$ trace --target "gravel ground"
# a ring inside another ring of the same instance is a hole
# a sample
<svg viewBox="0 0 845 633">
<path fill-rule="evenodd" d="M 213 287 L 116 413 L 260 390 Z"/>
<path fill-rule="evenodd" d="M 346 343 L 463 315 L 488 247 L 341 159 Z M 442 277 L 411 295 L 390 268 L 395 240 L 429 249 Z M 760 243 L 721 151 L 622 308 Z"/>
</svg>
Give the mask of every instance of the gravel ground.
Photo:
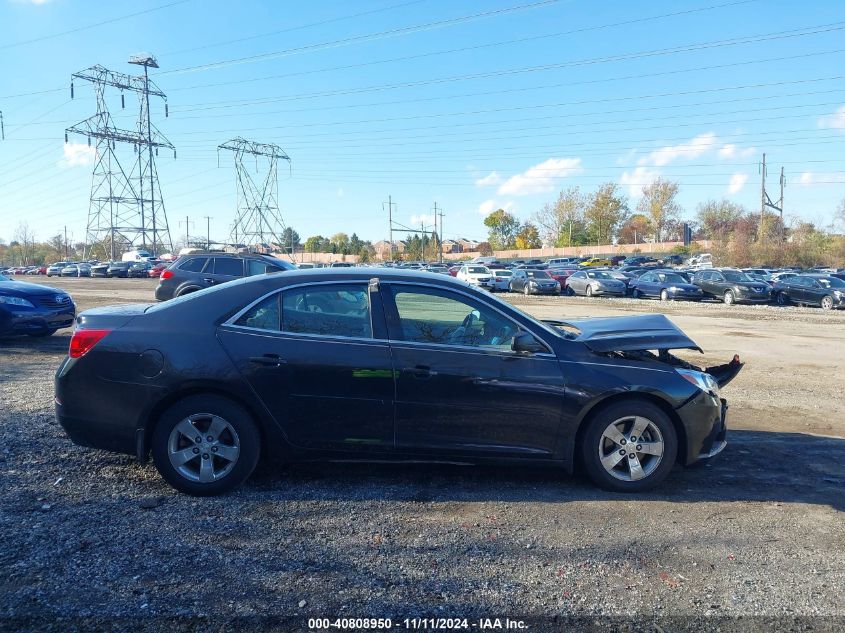
<svg viewBox="0 0 845 633">
<path fill-rule="evenodd" d="M 676 471 L 659 491 L 639 496 L 615 495 L 551 470 L 452 467 L 425 465 L 263 465 L 242 490 L 224 498 L 194 499 L 169 490 L 150 465 L 140 466 L 130 458 L 72 446 L 52 416 L 52 374 L 66 351 L 69 332 L 45 340 L 16 339 L 0 342 L 0 629 L 137 628 L 171 631 L 180 615 L 185 629 L 226 630 L 227 624 L 245 629 L 253 616 L 287 616 L 283 630 L 306 630 L 306 616 L 390 617 L 397 621 L 405 615 L 463 617 L 548 616 L 686 616 L 730 630 L 742 615 L 756 627 L 778 631 L 786 621 L 801 630 L 842 630 L 845 624 L 845 406 L 839 386 L 845 371 L 845 314 L 810 309 L 567 298 L 516 298 L 513 303 L 542 317 L 566 317 L 660 311 L 667 314 L 708 352 L 701 362 L 724 362 L 737 350 L 749 364 L 725 392 L 731 403 L 729 446 L 718 459 L 700 468 Z M 122 301 L 149 301 L 154 283 L 146 280 L 70 280 L 46 282 L 68 288 L 82 308 Z M 797 625 L 789 617 L 811 616 Z"/>
</svg>

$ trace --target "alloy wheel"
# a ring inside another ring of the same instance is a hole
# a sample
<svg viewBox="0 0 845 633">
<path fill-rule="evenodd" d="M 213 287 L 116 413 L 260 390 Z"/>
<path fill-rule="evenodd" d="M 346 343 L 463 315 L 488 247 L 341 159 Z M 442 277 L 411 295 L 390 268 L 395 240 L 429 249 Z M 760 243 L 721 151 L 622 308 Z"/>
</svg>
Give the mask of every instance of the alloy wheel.
<svg viewBox="0 0 845 633">
<path fill-rule="evenodd" d="M 637 481 L 647 478 L 656 470 L 662 461 L 664 450 L 663 436 L 655 423 L 647 418 L 640 416 L 627 416 L 611 422 L 601 435 L 598 446 L 598 455 L 601 463 L 608 474 L 621 481 Z"/>
<path fill-rule="evenodd" d="M 661 301 L 668 301 L 668 299 L 669 299 L 667 290 L 663 289 L 660 295 Z"/>
<path fill-rule="evenodd" d="M 830 296 L 826 296 L 822 298 L 821 303 L 821 307 L 826 310 L 828 310 L 832 309 L 833 305 L 833 301 L 831 297 Z"/>
<path fill-rule="evenodd" d="M 725 292 L 724 297 L 724 303 L 727 305 L 733 305 L 734 303 L 734 296 L 732 291 L 729 290 Z"/>
<path fill-rule="evenodd" d="M 222 479 L 235 467 L 240 453 L 240 440 L 237 433 L 231 424 L 221 417 L 205 413 L 196 413 L 182 420 L 172 430 L 168 439 L 167 452 L 170 463 L 181 476 L 192 482 L 209 483 Z"/>
<path fill-rule="evenodd" d="M 788 303 L 788 298 L 785 292 L 779 292 L 776 297 L 777 304 L 783 306 L 787 305 Z"/>
</svg>

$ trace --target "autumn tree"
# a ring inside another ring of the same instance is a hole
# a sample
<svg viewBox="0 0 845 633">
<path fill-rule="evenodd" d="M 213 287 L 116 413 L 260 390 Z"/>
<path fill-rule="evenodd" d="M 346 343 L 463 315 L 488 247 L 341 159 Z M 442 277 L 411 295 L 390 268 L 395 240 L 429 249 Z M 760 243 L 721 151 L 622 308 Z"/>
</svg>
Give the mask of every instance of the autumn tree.
<svg viewBox="0 0 845 633">
<path fill-rule="evenodd" d="M 533 249 L 540 248 L 542 245 L 539 232 L 536 226 L 529 222 L 526 222 L 516 236 L 515 241 L 515 247 L 518 249 Z"/>
<path fill-rule="evenodd" d="M 330 240 L 333 250 L 333 252 L 345 254 L 349 254 L 349 238 L 347 234 L 342 232 L 338 232 L 331 237 Z"/>
<path fill-rule="evenodd" d="M 547 203 L 535 214 L 533 219 L 537 223 L 542 240 L 545 244 L 558 247 L 569 246 L 586 242 L 586 238 L 584 218 L 586 199 L 578 187 L 572 187 L 560 192 L 554 204 Z"/>
<path fill-rule="evenodd" d="M 643 243 L 644 237 L 652 233 L 651 224 L 649 218 L 642 214 L 637 213 L 632 215 L 623 222 L 619 228 L 617 237 L 619 244 L 636 244 Z"/>
<path fill-rule="evenodd" d="M 658 178 L 642 188 L 642 195 L 637 208 L 640 213 L 648 218 L 654 233 L 655 241 L 660 242 L 664 240 L 665 230 L 668 224 L 677 222 L 681 209 L 676 200 L 679 189 L 679 183 Z"/>
<path fill-rule="evenodd" d="M 585 219 L 587 226 L 587 232 L 592 242 L 599 244 L 609 244 L 618 226 L 626 217 L 628 210 L 628 203 L 627 198 L 615 182 L 607 182 L 599 187 L 588 199 L 585 211 Z"/>
<path fill-rule="evenodd" d="M 707 200 L 699 205 L 696 213 L 700 229 L 705 238 L 716 241 L 723 242 L 735 229 L 738 221 L 746 214 L 744 207 L 726 199 L 719 200 Z"/>
<path fill-rule="evenodd" d="M 489 228 L 488 237 L 488 241 L 494 250 L 501 250 L 514 248 L 516 237 L 520 230 L 520 222 L 511 214 L 502 209 L 499 209 L 489 214 L 484 220 L 484 224 Z"/>
</svg>

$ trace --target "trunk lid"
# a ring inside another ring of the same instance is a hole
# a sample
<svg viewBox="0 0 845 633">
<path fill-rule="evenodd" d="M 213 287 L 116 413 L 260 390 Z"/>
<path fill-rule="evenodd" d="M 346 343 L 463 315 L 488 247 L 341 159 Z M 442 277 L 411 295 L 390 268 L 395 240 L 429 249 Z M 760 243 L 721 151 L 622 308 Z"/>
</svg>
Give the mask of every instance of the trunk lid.
<svg viewBox="0 0 845 633">
<path fill-rule="evenodd" d="M 79 314 L 76 319 L 77 328 L 94 329 L 109 329 L 114 330 L 124 326 L 137 316 L 144 313 L 150 306 L 156 304 L 123 304 L 125 305 L 106 306 L 90 309 Z"/>
</svg>

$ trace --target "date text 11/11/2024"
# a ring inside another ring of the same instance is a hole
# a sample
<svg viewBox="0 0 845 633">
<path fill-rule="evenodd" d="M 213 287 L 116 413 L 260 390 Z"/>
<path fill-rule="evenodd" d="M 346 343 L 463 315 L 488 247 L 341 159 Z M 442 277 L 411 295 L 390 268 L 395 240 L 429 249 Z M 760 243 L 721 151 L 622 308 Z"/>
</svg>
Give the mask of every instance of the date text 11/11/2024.
<svg viewBox="0 0 845 633">
<path fill-rule="evenodd" d="M 389 630 L 394 629 L 417 630 L 524 630 L 528 628 L 527 623 L 522 620 L 506 618 L 480 618 L 476 620 L 472 620 L 465 618 L 405 618 L 396 622 L 389 618 L 308 618 L 308 631 L 335 630 Z"/>
</svg>

